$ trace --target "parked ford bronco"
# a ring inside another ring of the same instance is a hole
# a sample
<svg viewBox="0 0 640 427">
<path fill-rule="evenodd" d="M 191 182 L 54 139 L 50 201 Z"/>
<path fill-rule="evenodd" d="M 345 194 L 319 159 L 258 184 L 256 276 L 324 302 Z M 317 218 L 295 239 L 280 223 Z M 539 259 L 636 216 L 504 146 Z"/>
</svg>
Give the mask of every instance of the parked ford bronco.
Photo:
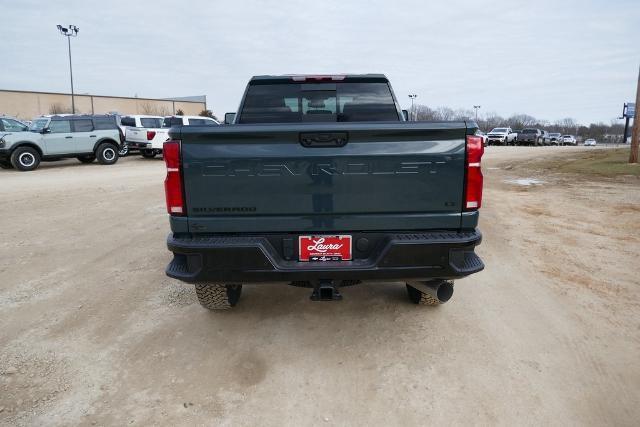
<svg viewBox="0 0 640 427">
<path fill-rule="evenodd" d="M 406 283 L 409 299 L 416 304 L 436 305 L 447 301 L 453 294 L 453 280 L 480 271 L 485 267 L 473 250 L 482 240 L 477 228 L 483 181 L 480 164 L 484 148 L 475 122 L 406 122 L 385 75 L 343 75 L 335 76 L 263 76 L 251 78 L 237 113 L 226 115 L 227 126 L 187 126 L 171 128 L 163 149 L 167 170 L 165 189 L 171 229 L 167 244 L 174 257 L 165 271 L 169 276 L 195 285 L 199 302 L 208 309 L 227 309 L 237 304 L 244 284 L 279 282 L 312 288 L 312 300 L 340 300 L 340 287 L 367 281 L 400 281 Z"/>
<path fill-rule="evenodd" d="M 73 157 L 84 163 L 92 163 L 97 157 L 99 164 L 110 165 L 116 163 L 118 159 L 118 150 L 124 141 L 116 122 L 114 116 L 68 116 L 41 117 L 34 120 L 29 128 L 30 132 L 17 132 L 2 134 L 0 138 L 0 163 L 4 168 L 13 167 L 21 171 L 31 171 L 37 168 L 41 161 L 50 161 Z"/>
</svg>

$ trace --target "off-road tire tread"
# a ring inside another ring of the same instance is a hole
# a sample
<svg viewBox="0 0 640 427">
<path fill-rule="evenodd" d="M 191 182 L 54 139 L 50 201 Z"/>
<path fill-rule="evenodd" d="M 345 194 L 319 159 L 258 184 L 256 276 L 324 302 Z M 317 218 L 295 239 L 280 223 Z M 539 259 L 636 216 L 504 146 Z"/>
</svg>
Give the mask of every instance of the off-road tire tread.
<svg viewBox="0 0 640 427">
<path fill-rule="evenodd" d="M 230 288 L 235 285 L 213 284 L 196 284 L 195 287 L 198 300 L 202 306 L 210 310 L 227 310 L 235 306 L 239 297 L 234 295 L 234 292 L 241 292 L 241 284 L 238 289 Z"/>
<path fill-rule="evenodd" d="M 418 305 L 437 306 L 441 304 L 439 300 L 425 293 L 422 293 L 420 299 L 418 303 Z"/>
</svg>

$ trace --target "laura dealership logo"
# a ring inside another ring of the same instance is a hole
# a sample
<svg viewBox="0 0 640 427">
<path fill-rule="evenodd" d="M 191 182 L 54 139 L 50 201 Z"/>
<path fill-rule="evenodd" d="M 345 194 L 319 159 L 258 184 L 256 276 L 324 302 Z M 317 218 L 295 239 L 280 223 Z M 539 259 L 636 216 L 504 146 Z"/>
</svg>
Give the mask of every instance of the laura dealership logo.
<svg viewBox="0 0 640 427">
<path fill-rule="evenodd" d="M 338 250 L 343 247 L 343 243 L 337 244 L 338 243 L 330 244 L 325 244 L 325 238 L 320 238 L 315 240 L 312 240 L 312 244 L 307 246 L 307 251 L 315 251 L 321 253 L 325 253 L 331 250 Z"/>
</svg>

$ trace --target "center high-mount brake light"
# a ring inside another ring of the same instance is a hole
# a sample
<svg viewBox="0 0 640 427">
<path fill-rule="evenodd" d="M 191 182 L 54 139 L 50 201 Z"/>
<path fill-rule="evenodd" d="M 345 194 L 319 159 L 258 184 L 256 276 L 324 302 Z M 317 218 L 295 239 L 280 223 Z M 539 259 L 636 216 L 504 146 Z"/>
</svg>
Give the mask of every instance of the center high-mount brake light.
<svg viewBox="0 0 640 427">
<path fill-rule="evenodd" d="M 165 193 L 166 197 L 167 211 L 170 215 L 177 216 L 182 216 L 186 214 L 186 210 L 184 204 L 184 200 L 182 180 L 180 152 L 180 140 L 169 140 L 163 143 L 163 156 L 165 161 L 167 172 L 165 183 Z"/>
<path fill-rule="evenodd" d="M 483 177 L 481 169 L 481 159 L 484 152 L 484 147 L 481 136 L 471 135 L 466 135 L 466 155 L 465 164 L 466 170 L 464 211 L 473 211 L 479 209 L 481 206 L 482 199 Z"/>
<path fill-rule="evenodd" d="M 342 81 L 347 77 L 344 75 L 296 75 L 291 77 L 293 81 Z"/>
<path fill-rule="evenodd" d="M 148 130 L 147 133 L 147 140 L 152 141 L 156 134 L 156 131 L 152 131 Z"/>
</svg>

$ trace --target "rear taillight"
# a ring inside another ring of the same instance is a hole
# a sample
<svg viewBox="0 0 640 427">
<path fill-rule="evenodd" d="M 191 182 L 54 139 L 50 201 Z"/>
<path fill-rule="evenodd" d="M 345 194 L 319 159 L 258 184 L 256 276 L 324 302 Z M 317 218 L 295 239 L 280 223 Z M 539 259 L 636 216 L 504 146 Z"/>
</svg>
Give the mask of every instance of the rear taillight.
<svg viewBox="0 0 640 427">
<path fill-rule="evenodd" d="M 180 141 L 176 140 L 170 140 L 163 143 L 163 156 L 166 164 L 167 172 L 165 183 L 165 193 L 166 197 L 167 211 L 170 215 L 179 216 L 185 215 L 186 211 L 184 204 L 180 154 Z"/>
<path fill-rule="evenodd" d="M 483 177 L 481 169 L 481 159 L 484 152 L 484 148 L 481 136 L 471 135 L 467 135 L 466 140 L 466 172 L 465 193 L 464 210 L 471 211 L 481 208 L 482 199 Z"/>
<path fill-rule="evenodd" d="M 156 131 L 147 130 L 147 140 L 150 141 L 155 137 L 156 133 Z"/>
</svg>

